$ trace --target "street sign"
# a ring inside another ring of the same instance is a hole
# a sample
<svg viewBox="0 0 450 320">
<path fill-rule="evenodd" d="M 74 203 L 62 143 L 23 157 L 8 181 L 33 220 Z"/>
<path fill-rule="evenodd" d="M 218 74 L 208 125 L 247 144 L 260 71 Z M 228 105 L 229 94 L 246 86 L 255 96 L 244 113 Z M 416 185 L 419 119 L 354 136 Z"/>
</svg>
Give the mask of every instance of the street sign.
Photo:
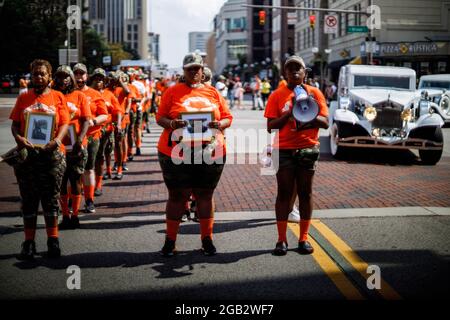
<svg viewBox="0 0 450 320">
<path fill-rule="evenodd" d="M 69 61 L 67 61 L 67 49 L 59 49 L 58 54 L 59 52 L 59 64 L 62 65 L 68 65 L 71 63 L 77 63 L 78 61 L 78 50 L 76 49 L 69 49 Z"/>
<path fill-rule="evenodd" d="M 334 14 L 330 15 L 325 15 L 324 18 L 324 33 L 327 34 L 336 34 L 338 31 L 338 15 Z"/>
<path fill-rule="evenodd" d="M 368 33 L 369 31 L 367 26 L 347 26 L 347 32 L 350 33 Z"/>
<path fill-rule="evenodd" d="M 112 59 L 111 56 L 104 56 L 103 59 L 103 65 L 110 65 L 112 63 Z"/>
</svg>

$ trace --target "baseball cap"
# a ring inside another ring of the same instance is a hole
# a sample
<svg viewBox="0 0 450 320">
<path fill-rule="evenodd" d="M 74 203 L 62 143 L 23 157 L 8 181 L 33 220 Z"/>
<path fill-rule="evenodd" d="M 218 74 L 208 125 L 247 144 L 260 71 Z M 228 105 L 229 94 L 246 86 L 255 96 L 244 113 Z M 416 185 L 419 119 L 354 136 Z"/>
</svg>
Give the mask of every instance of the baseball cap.
<svg viewBox="0 0 450 320">
<path fill-rule="evenodd" d="M 100 75 L 98 76 L 106 77 L 107 75 L 105 70 L 101 68 L 96 68 L 93 72 L 92 77 L 96 76 Z"/>
<path fill-rule="evenodd" d="M 188 68 L 194 66 L 198 66 L 202 67 L 204 66 L 202 57 L 199 54 L 195 53 L 190 53 L 186 55 L 183 60 L 183 68 Z"/>
<path fill-rule="evenodd" d="M 226 80 L 225 76 L 221 75 L 220 75 L 218 79 L 224 81 Z"/>
<path fill-rule="evenodd" d="M 78 70 L 83 71 L 81 72 L 87 73 L 87 67 L 82 63 L 79 63 L 75 64 L 75 65 L 73 69 L 73 72 L 76 72 Z"/>
<path fill-rule="evenodd" d="M 285 62 L 284 67 L 285 67 L 289 64 L 294 63 L 299 64 L 304 68 L 306 68 L 306 66 L 303 59 L 300 57 L 295 55 L 291 55 Z"/>
</svg>

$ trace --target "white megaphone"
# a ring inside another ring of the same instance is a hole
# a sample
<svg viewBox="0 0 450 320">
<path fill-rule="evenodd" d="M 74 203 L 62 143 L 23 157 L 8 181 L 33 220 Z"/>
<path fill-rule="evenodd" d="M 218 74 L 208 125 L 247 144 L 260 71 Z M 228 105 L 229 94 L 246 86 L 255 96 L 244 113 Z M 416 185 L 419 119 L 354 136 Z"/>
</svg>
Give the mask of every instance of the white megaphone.
<svg viewBox="0 0 450 320">
<path fill-rule="evenodd" d="M 307 123 L 313 120 L 318 116 L 319 112 L 319 107 L 313 96 L 308 95 L 307 91 L 301 86 L 297 86 L 294 90 L 295 96 L 295 103 L 292 114 L 295 120 L 302 123 Z"/>
</svg>

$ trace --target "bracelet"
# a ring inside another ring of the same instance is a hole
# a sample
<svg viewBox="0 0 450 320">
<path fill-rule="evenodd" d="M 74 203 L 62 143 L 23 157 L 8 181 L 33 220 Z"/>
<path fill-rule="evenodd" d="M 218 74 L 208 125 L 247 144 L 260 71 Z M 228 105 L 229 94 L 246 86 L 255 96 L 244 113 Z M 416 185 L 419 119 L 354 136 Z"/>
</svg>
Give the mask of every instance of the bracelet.
<svg viewBox="0 0 450 320">
<path fill-rule="evenodd" d="M 174 120 L 172 120 L 174 119 L 170 120 L 170 128 L 174 130 L 175 129 L 172 124 Z"/>
<path fill-rule="evenodd" d="M 60 147 L 62 143 L 60 139 L 59 138 L 55 138 L 54 140 L 56 143 L 58 147 Z"/>
</svg>

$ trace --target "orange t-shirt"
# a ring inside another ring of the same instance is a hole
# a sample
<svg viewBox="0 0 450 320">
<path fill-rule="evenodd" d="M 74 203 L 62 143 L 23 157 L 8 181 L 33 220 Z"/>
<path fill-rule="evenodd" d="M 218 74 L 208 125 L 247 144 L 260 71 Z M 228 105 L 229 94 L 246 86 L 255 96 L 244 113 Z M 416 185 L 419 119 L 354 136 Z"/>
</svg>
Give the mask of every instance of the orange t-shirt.
<svg viewBox="0 0 450 320">
<path fill-rule="evenodd" d="M 129 83 L 128 88 L 130 92 L 131 98 L 129 95 L 129 98 L 133 99 L 142 99 L 142 97 L 137 87 Z M 136 113 L 137 111 L 137 102 L 132 102 L 131 106 L 131 110 Z"/>
<path fill-rule="evenodd" d="M 74 124 L 76 133 L 78 135 L 81 133 L 80 118 L 83 118 L 87 120 L 91 119 L 91 111 L 88 104 L 87 100 L 86 95 L 80 91 L 76 90 L 65 96 L 71 120 L 70 124 Z M 87 141 L 86 136 L 84 137 L 82 145 L 86 145 Z"/>
<path fill-rule="evenodd" d="M 295 120 L 292 118 L 288 120 L 285 126 L 276 133 L 273 147 L 279 149 L 297 149 L 310 147 L 319 144 L 319 128 L 314 128 L 297 131 Z M 287 108 L 292 109 L 292 98 L 295 96 L 294 91 L 290 90 L 286 85 L 274 91 L 269 97 L 264 116 L 269 119 L 275 119 L 280 117 Z M 326 117 L 328 117 L 328 108 L 324 96 L 318 88 L 307 85 L 303 85 L 308 94 L 313 95 L 319 106 L 319 115 Z"/>
<path fill-rule="evenodd" d="M 122 129 L 125 129 L 126 127 L 130 122 L 129 114 L 125 114 L 128 103 L 129 100 L 135 97 L 134 92 L 130 91 L 131 92 L 127 95 L 125 91 L 122 87 L 116 87 L 114 90 L 114 94 L 118 101 L 121 107 L 123 116 L 122 121 Z"/>
<path fill-rule="evenodd" d="M 212 111 L 214 114 L 214 120 L 218 121 L 224 119 L 233 119 L 226 102 L 220 94 L 214 87 L 206 85 L 200 88 L 192 88 L 183 83 L 179 83 L 167 89 L 162 97 L 156 116 L 157 122 L 162 117 L 173 119 L 180 118 L 180 112 L 208 112 Z M 165 128 L 159 140 L 158 147 L 158 151 L 168 156 L 172 156 L 172 151 L 176 143 L 175 141 L 169 145 L 169 141 L 172 130 Z M 223 133 L 219 130 L 214 130 L 217 143 L 213 159 L 219 158 L 225 156 L 226 150 Z M 177 158 L 181 158 L 178 154 Z"/>
<path fill-rule="evenodd" d="M 285 80 L 281 80 L 278 85 L 277 89 L 281 88 L 282 87 L 287 86 L 287 81 Z"/>
<path fill-rule="evenodd" d="M 119 113 L 122 113 L 122 108 L 119 103 L 119 102 L 113 93 L 113 92 L 108 89 L 101 91 L 101 94 L 106 104 L 108 112 L 108 122 L 106 123 L 107 129 L 108 131 L 112 131 L 114 129 L 112 125 L 112 121 L 113 121 L 117 122 L 117 118 Z"/>
<path fill-rule="evenodd" d="M 36 95 L 33 88 L 26 93 L 24 93 L 18 97 L 15 106 L 11 112 L 10 117 L 9 117 L 12 121 L 20 123 L 20 135 L 25 136 L 26 123 L 27 117 L 30 112 L 37 112 L 51 114 L 55 114 L 55 123 L 54 127 L 53 138 L 57 136 L 59 129 L 62 125 L 69 124 L 70 118 L 67 105 L 66 100 L 63 94 L 52 89 L 48 93 L 41 95 Z M 66 149 L 61 145 L 60 149 L 63 153 Z"/>
<path fill-rule="evenodd" d="M 104 100 L 99 92 L 87 86 L 86 86 L 80 91 L 85 94 L 91 111 L 92 119 L 100 115 L 108 115 L 108 111 Z M 99 139 L 103 125 L 98 125 L 96 126 L 90 127 L 87 133 L 88 138 L 91 136 L 95 139 Z"/>
</svg>

